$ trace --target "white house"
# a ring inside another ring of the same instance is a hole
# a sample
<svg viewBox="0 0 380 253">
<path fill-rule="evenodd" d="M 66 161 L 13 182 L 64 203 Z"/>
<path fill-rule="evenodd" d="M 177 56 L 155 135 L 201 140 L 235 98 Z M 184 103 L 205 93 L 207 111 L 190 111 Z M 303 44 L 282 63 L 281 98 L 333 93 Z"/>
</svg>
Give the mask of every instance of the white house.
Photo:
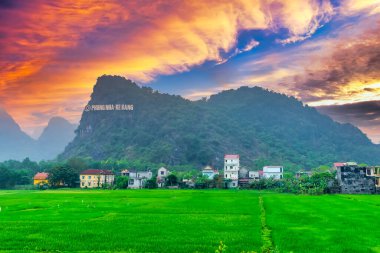
<svg viewBox="0 0 380 253">
<path fill-rule="evenodd" d="M 226 154 L 224 157 L 224 179 L 226 180 L 228 189 L 229 188 L 234 188 L 238 187 L 239 170 L 240 166 L 239 159 L 239 155 L 231 154 Z"/>
<path fill-rule="evenodd" d="M 219 175 L 219 174 L 218 170 L 213 169 L 211 166 L 205 166 L 207 167 L 203 168 L 202 172 L 202 176 L 207 176 L 209 180 L 210 179 L 213 179 L 215 175 Z"/>
<path fill-rule="evenodd" d="M 260 178 L 260 176 L 259 171 L 249 171 L 248 174 L 248 178 L 251 180 L 259 180 Z"/>
<path fill-rule="evenodd" d="M 163 167 L 162 167 L 158 169 L 157 176 L 157 183 L 159 188 L 160 186 L 160 188 L 164 186 L 166 177 L 170 174 L 170 171 L 167 169 Z"/>
<path fill-rule="evenodd" d="M 122 176 L 126 176 L 129 177 L 128 184 L 128 188 L 139 189 L 139 188 L 143 188 L 145 185 L 146 181 L 152 178 L 152 172 L 150 171 L 134 171 L 123 170 L 121 173 Z"/>
<path fill-rule="evenodd" d="M 269 178 L 278 179 L 282 179 L 283 177 L 283 166 L 264 166 L 263 169 L 263 178 Z"/>
</svg>

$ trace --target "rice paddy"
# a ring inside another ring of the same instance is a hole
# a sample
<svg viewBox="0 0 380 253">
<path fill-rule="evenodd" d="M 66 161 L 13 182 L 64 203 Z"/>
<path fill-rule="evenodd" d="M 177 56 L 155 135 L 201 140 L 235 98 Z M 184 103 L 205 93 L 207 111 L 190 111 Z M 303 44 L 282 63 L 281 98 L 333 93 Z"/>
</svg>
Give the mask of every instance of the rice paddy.
<svg viewBox="0 0 380 253">
<path fill-rule="evenodd" d="M 190 252 L 214 253 L 220 241 L 227 245 L 227 252 L 260 251 L 263 245 L 262 226 L 262 210 L 259 201 L 264 208 L 266 223 L 274 248 L 280 252 L 380 252 L 380 195 L 357 196 L 345 195 L 304 196 L 253 191 L 205 190 L 77 190 L 19 191 L 0 191 L 0 252 L 155 252 L 159 253 Z"/>
</svg>

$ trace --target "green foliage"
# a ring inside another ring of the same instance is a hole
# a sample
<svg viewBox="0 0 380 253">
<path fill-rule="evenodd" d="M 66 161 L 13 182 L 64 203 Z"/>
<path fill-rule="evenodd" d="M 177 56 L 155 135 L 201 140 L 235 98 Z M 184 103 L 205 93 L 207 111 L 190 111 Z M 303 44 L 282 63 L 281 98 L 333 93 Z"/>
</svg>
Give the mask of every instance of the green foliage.
<svg viewBox="0 0 380 253">
<path fill-rule="evenodd" d="M 331 167 L 332 166 L 325 165 L 321 165 L 317 167 L 312 169 L 313 172 L 322 173 L 329 172 Z"/>
<path fill-rule="evenodd" d="M 168 175 L 165 181 L 165 185 L 168 186 L 174 186 L 178 185 L 178 180 L 176 175 L 172 174 Z"/>
<path fill-rule="evenodd" d="M 221 241 L 220 242 L 218 247 L 215 251 L 215 253 L 222 253 L 226 252 L 228 247 Z"/>
<path fill-rule="evenodd" d="M 116 177 L 114 188 L 121 189 L 127 189 L 128 187 L 129 177 L 123 176 L 120 176 Z"/>
<path fill-rule="evenodd" d="M 9 189 L 13 188 L 16 183 L 17 179 L 16 180 L 17 175 L 11 171 L 6 168 L 2 167 L 0 167 L 0 189 Z"/>
<path fill-rule="evenodd" d="M 152 189 L 156 189 L 158 186 L 156 177 L 151 178 L 153 179 L 149 179 L 146 181 L 145 188 Z"/>
<path fill-rule="evenodd" d="M 77 182 L 79 178 L 79 174 L 72 168 L 64 166 L 58 166 L 49 170 L 49 175 L 48 179 L 51 186 L 58 187 L 65 186 L 72 187 L 76 186 L 76 182 Z"/>
<path fill-rule="evenodd" d="M 209 188 L 213 186 L 213 180 L 211 180 L 206 176 L 204 176 L 200 175 L 202 176 L 198 176 L 195 181 L 195 188 L 202 189 Z"/>
<path fill-rule="evenodd" d="M 304 194 L 310 194 L 315 195 L 327 193 L 333 193 L 337 191 L 334 187 L 336 188 L 335 175 L 328 172 L 322 173 L 314 173 L 311 177 L 305 176 L 299 178 L 291 177 L 287 177 L 281 180 L 275 180 L 271 178 L 267 179 L 264 178 L 257 181 L 251 182 L 250 188 L 259 190 L 270 189 L 285 193 Z"/>
</svg>

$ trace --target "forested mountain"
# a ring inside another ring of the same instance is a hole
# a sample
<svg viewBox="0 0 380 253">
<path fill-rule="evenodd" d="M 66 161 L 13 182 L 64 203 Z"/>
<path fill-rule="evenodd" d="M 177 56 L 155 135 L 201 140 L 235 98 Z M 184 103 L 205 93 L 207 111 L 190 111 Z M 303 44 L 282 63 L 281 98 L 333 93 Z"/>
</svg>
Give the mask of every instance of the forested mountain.
<svg viewBox="0 0 380 253">
<path fill-rule="evenodd" d="M 51 119 L 38 140 L 33 139 L 22 131 L 20 127 L 8 113 L 4 110 L 0 109 L 0 161 L 11 160 L 9 159 L 22 160 L 27 157 L 33 160 L 46 160 L 55 159 L 57 155 L 63 151 L 65 147 L 74 137 L 75 126 L 64 119 L 59 117 L 55 117 Z"/>
<path fill-rule="evenodd" d="M 89 105 L 104 105 L 133 104 L 133 111 L 84 111 L 74 141 L 67 146 L 60 158 L 63 159 L 76 156 L 89 157 L 96 159 L 134 159 L 171 165 L 185 164 L 202 165 L 210 164 L 221 167 L 224 153 L 238 153 L 241 157 L 241 164 L 248 167 L 260 166 L 264 164 L 290 164 L 308 168 L 336 161 L 353 160 L 372 164 L 380 162 L 380 147 L 374 144 L 357 128 L 349 124 L 340 124 L 293 98 L 257 87 L 242 87 L 236 90 L 228 90 L 212 96 L 208 100 L 190 101 L 178 96 L 158 93 L 147 87 L 140 87 L 131 81 L 117 76 L 103 76 L 98 78 Z"/>
</svg>

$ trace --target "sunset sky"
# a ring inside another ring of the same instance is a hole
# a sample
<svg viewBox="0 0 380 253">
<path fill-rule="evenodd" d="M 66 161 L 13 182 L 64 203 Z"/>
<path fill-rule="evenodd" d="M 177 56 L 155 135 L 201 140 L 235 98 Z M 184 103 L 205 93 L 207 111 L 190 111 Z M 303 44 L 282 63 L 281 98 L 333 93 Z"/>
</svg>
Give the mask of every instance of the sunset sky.
<svg viewBox="0 0 380 253">
<path fill-rule="evenodd" d="M 10 113 L 25 131 L 36 137 L 52 116 L 62 116 L 74 123 L 78 122 L 98 76 L 105 74 L 121 75 L 165 93 L 178 94 L 192 100 L 198 99 L 228 89 L 244 86 L 260 86 L 296 97 L 310 106 L 318 106 L 320 110 L 341 122 L 349 122 L 359 127 L 376 143 L 380 143 L 380 0 L 308 0 L 286 0 L 166 1 L 101 1 L 67 0 L 63 1 L 45 0 L 0 0 L 0 106 Z"/>
</svg>

